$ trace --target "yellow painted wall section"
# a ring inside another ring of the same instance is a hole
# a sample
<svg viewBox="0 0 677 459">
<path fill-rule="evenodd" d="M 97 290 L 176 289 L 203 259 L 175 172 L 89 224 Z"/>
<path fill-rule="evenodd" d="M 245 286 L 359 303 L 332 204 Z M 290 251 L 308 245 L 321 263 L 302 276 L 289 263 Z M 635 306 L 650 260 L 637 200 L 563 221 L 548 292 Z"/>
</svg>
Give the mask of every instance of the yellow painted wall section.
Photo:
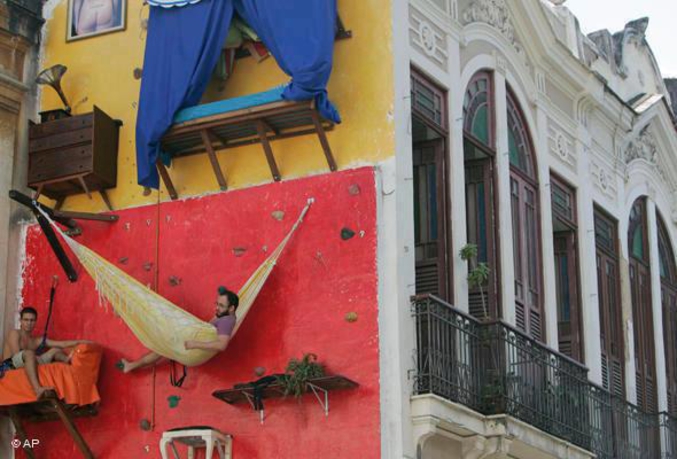
<svg viewBox="0 0 677 459">
<path fill-rule="evenodd" d="M 122 120 L 124 124 L 120 131 L 117 188 L 108 191 L 114 208 L 118 209 L 156 202 L 158 193 L 143 196 L 143 188 L 136 184 L 135 128 L 140 81 L 134 78 L 134 68 L 142 68 L 146 34 L 141 24 L 148 18 L 148 7 L 140 0 L 128 0 L 126 30 L 70 42 L 66 42 L 68 0 L 52 1 L 45 6 L 54 8 L 46 23 L 42 54 L 42 69 L 58 63 L 69 67 L 61 85 L 76 114 L 89 112 L 95 104 L 113 118 Z M 346 28 L 352 31 L 353 38 L 336 41 L 334 67 L 328 88 L 330 97 L 340 111 L 343 122 L 327 134 L 339 170 L 381 161 L 394 154 L 392 29 L 391 24 L 390 2 L 386 0 L 359 2 L 352 0 L 339 0 L 339 12 Z M 204 101 L 212 101 L 259 92 L 287 82 L 289 78 L 280 70 L 272 57 L 260 63 L 249 57 L 237 61 L 234 73 L 222 89 L 213 83 L 205 95 Z M 316 134 L 272 142 L 272 146 L 283 180 L 330 172 Z M 273 181 L 260 144 L 218 151 L 218 157 L 231 190 Z M 206 154 L 177 159 L 169 171 L 181 198 L 220 191 Z M 67 198 L 64 209 L 101 212 L 106 207 L 96 193 L 90 201 L 84 194 Z M 41 111 L 61 107 L 59 99 L 51 88 L 43 88 L 41 99 Z M 170 199 L 163 187 L 158 198 L 163 201 Z"/>
</svg>

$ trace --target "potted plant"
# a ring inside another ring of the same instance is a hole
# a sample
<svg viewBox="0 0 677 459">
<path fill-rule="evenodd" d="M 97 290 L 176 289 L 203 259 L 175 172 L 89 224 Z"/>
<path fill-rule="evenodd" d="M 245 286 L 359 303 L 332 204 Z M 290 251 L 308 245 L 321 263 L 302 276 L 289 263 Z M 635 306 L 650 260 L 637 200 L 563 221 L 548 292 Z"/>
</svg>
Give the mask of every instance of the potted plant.
<svg viewBox="0 0 677 459">
<path fill-rule="evenodd" d="M 469 265 L 469 269 L 467 279 L 470 288 L 478 287 L 480 293 L 483 312 L 483 316 L 482 320 L 487 320 L 490 318 L 487 307 L 484 292 L 484 287 L 489 280 L 490 270 L 487 263 L 477 261 L 478 249 L 476 244 L 469 243 L 460 249 L 459 254 L 462 260 L 467 261 Z"/>
<path fill-rule="evenodd" d="M 285 396 L 292 395 L 298 399 L 306 392 L 308 381 L 325 375 L 325 370 L 323 365 L 317 362 L 317 355 L 313 353 L 305 353 L 301 359 L 291 358 L 288 363 L 284 374 L 277 378 L 283 389 Z"/>
</svg>

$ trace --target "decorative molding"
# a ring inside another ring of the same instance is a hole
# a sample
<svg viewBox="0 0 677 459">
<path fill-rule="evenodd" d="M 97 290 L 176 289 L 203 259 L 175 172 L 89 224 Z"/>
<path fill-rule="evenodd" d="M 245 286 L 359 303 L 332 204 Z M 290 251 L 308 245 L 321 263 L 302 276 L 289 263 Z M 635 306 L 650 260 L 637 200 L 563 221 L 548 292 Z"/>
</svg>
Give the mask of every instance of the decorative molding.
<svg viewBox="0 0 677 459">
<path fill-rule="evenodd" d="M 536 85 L 538 92 L 542 95 L 547 95 L 546 86 L 546 77 L 544 72 L 538 69 L 535 73 L 535 79 Z"/>
<path fill-rule="evenodd" d="M 591 161 L 591 167 L 590 172 L 592 177 L 592 181 L 595 187 L 603 194 L 612 199 L 614 199 L 616 194 L 616 186 L 613 174 L 609 172 L 606 168 L 595 161 Z M 589 156 L 592 154 L 586 146 L 584 155 Z"/>
<path fill-rule="evenodd" d="M 421 43 L 425 52 L 431 57 L 435 55 L 436 49 L 436 39 L 435 34 L 429 23 L 425 21 L 421 21 L 419 25 L 419 35 Z"/>
<path fill-rule="evenodd" d="M 505 0 L 475 0 L 465 9 L 462 15 L 462 23 L 465 25 L 476 22 L 487 24 L 497 29 L 510 43 L 519 55 L 524 56 L 524 51 L 522 46 L 516 37 L 515 30 L 509 15 L 509 11 Z"/>
<path fill-rule="evenodd" d="M 623 157 L 626 164 L 630 164 L 633 160 L 642 159 L 653 165 L 657 165 L 657 151 L 656 142 L 653 136 L 646 125 L 640 132 L 636 139 L 630 142 L 624 150 Z"/>
<path fill-rule="evenodd" d="M 577 172 L 578 159 L 576 154 L 574 140 L 570 135 L 566 134 L 561 127 L 551 120 L 548 121 L 548 142 L 550 154 L 566 165 L 573 173 Z"/>
<path fill-rule="evenodd" d="M 445 72 L 448 70 L 448 53 L 446 33 L 432 21 L 426 17 L 426 14 L 414 7 L 414 5 L 410 3 L 409 14 L 409 28 L 410 46 L 419 51 L 430 59 L 431 62 Z"/>
<path fill-rule="evenodd" d="M 671 211 L 671 217 L 674 224 L 677 224 L 677 191 L 673 191 L 671 195 L 671 202 L 672 206 Z"/>
</svg>

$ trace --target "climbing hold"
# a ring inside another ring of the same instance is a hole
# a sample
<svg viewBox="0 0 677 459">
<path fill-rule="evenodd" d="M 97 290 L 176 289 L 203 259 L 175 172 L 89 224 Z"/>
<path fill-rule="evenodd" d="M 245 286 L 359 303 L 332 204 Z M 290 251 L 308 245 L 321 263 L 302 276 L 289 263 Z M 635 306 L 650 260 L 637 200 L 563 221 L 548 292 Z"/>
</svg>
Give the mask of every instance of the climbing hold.
<svg viewBox="0 0 677 459">
<path fill-rule="evenodd" d="M 176 276 L 170 276 L 169 278 L 169 282 L 171 286 L 175 287 L 181 284 L 182 280 L 182 279 Z"/>
<path fill-rule="evenodd" d="M 122 257 L 120 258 L 119 258 L 118 262 L 123 265 L 127 264 L 128 260 L 128 257 Z"/>
<path fill-rule="evenodd" d="M 147 196 L 151 195 L 152 191 L 150 187 L 143 187 L 143 196 Z"/>
<path fill-rule="evenodd" d="M 138 68 L 134 68 L 133 73 L 133 75 L 134 79 L 138 80 L 142 78 L 142 69 L 137 67 Z"/>
<path fill-rule="evenodd" d="M 285 211 L 277 210 L 273 212 L 272 211 L 271 216 L 278 221 L 281 221 L 284 217 L 285 213 L 283 212 Z"/>
<path fill-rule="evenodd" d="M 232 250 L 235 257 L 240 257 L 245 253 L 247 249 L 244 247 L 234 247 Z"/>
<path fill-rule="evenodd" d="M 175 408 L 178 406 L 179 402 L 181 399 L 181 397 L 176 395 L 172 395 L 167 398 L 168 402 L 169 408 Z"/>
<path fill-rule="evenodd" d="M 349 186 L 348 190 L 349 194 L 354 196 L 360 194 L 361 189 L 360 189 L 359 185 L 355 184 Z"/>
<path fill-rule="evenodd" d="M 152 267 L 153 267 L 153 263 L 149 261 L 143 264 L 143 269 L 146 271 L 151 271 Z"/>
<path fill-rule="evenodd" d="M 265 368 L 261 366 L 256 366 L 253 371 L 256 376 L 259 377 L 263 376 L 265 373 Z"/>
<path fill-rule="evenodd" d="M 358 317 L 357 313 L 353 311 L 349 312 L 345 315 L 345 320 L 350 323 L 353 323 L 357 321 Z"/>
<path fill-rule="evenodd" d="M 348 240 L 355 236 L 355 232 L 349 228 L 345 227 L 341 230 L 341 238 L 344 240 Z"/>
<path fill-rule="evenodd" d="M 150 431 L 151 427 L 151 425 L 149 420 L 144 418 L 144 419 L 141 420 L 139 424 L 140 429 L 144 431 Z"/>
</svg>

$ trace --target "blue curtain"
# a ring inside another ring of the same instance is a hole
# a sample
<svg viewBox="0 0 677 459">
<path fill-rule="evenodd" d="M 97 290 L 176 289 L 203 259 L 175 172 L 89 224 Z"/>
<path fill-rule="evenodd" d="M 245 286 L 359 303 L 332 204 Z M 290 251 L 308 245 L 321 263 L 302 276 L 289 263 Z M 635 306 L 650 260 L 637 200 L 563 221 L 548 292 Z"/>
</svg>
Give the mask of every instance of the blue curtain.
<svg viewBox="0 0 677 459">
<path fill-rule="evenodd" d="M 317 108 L 324 118 L 340 123 L 340 115 L 328 98 L 326 88 L 332 68 L 337 9 L 336 0 L 235 0 L 236 12 L 253 28 L 274 57 L 282 70 L 293 78 L 283 93 L 283 98 L 291 100 L 306 100 L 315 98 Z"/>
<path fill-rule="evenodd" d="M 238 12 L 261 38 L 284 72 L 292 77 L 291 83 L 285 88 L 282 97 L 289 100 L 304 100 L 315 99 L 318 110 L 324 118 L 340 123 L 340 116 L 328 98 L 326 87 L 332 68 L 335 28 L 337 13 L 336 0 L 202 0 L 197 3 L 179 7 L 164 8 L 160 6 L 151 6 L 136 130 L 138 181 L 140 185 L 158 188 L 159 179 L 155 163 L 161 155 L 160 139 L 171 126 L 175 115 L 181 109 L 198 104 L 206 88 L 226 38 L 234 10 Z M 176 4 L 175 0 L 160 0 L 157 4 Z"/>
<path fill-rule="evenodd" d="M 196 4 L 179 8 L 151 7 L 148 28 L 136 130 L 138 184 L 158 189 L 159 179 L 155 164 L 160 155 L 160 139 L 171 126 L 175 115 L 180 109 L 198 104 L 207 86 L 227 35 L 233 12 L 233 0 L 203 0 Z"/>
</svg>

